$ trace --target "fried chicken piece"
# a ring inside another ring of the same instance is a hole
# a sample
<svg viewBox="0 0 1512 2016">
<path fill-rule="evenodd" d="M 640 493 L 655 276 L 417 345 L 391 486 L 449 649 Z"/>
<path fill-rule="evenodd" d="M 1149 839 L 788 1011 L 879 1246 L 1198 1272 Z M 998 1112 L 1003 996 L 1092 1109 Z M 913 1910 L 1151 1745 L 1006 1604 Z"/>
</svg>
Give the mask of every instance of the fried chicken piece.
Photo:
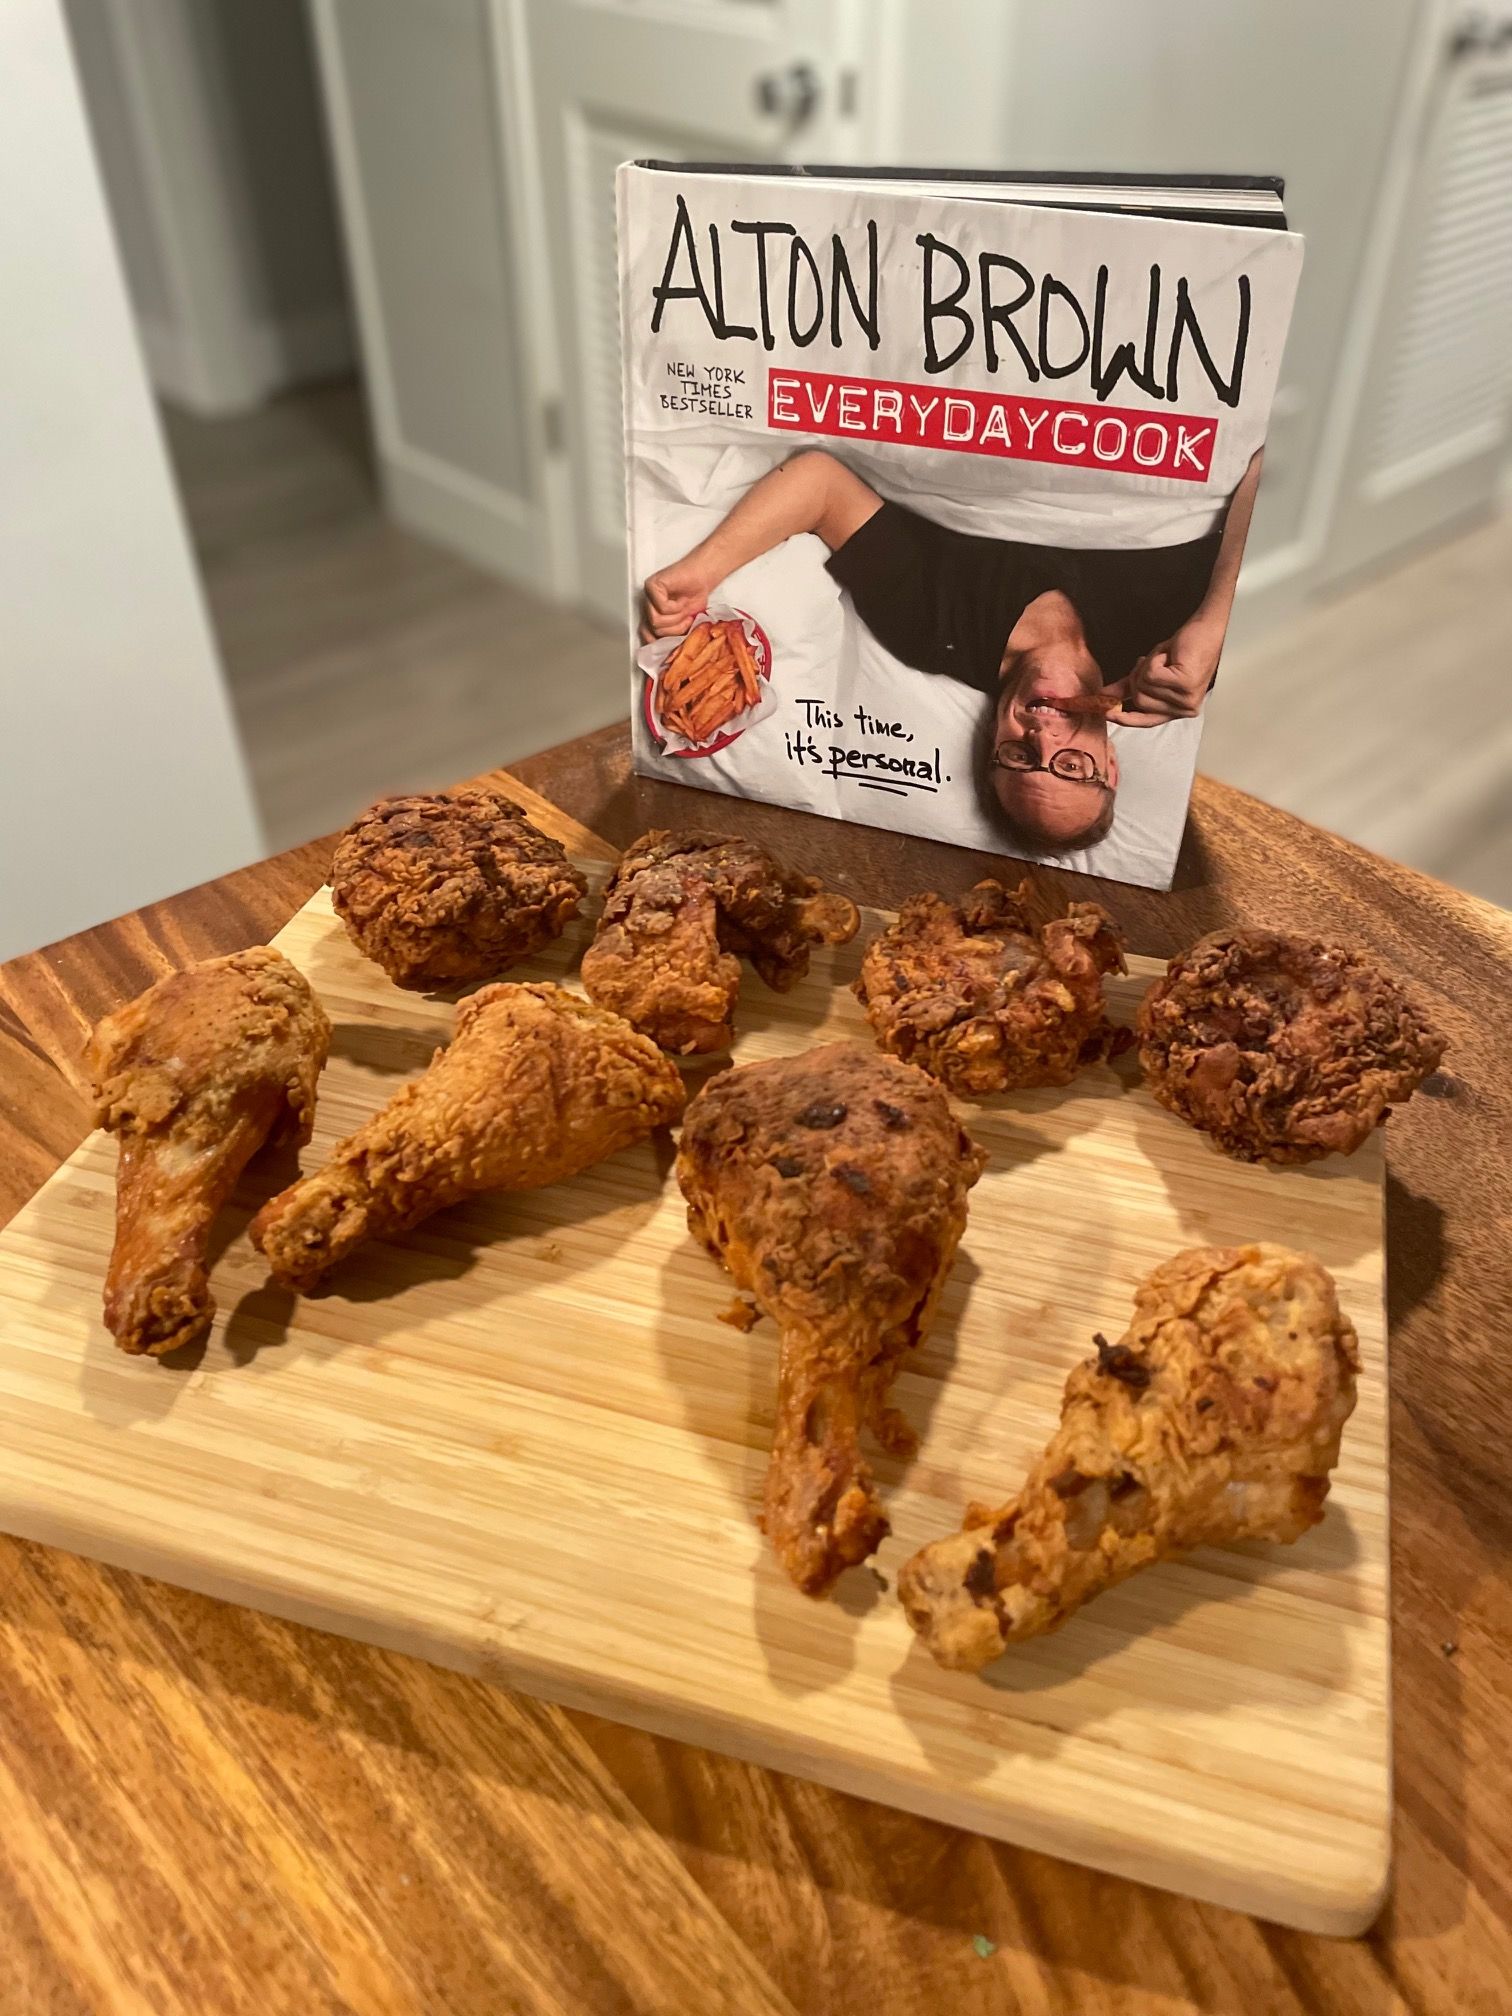
<svg viewBox="0 0 1512 2016">
<path fill-rule="evenodd" d="M 685 1095 L 677 1068 L 624 1021 L 551 984 L 500 983 L 481 990 L 458 1006 L 454 1038 L 424 1072 L 336 1148 L 327 1165 L 269 1200 L 252 1223 L 252 1238 L 281 1284 L 307 1290 L 363 1241 L 404 1232 L 439 1210 L 481 1191 L 540 1189 L 584 1170 L 679 1116 Z"/>
<path fill-rule="evenodd" d="M 476 786 L 444 794 L 422 794 L 382 800 L 354 821 L 337 841 L 330 877 L 333 907 L 359 949 L 406 989 L 446 988 L 494 977 L 555 939 L 575 915 L 588 883 L 558 841 L 540 832 L 510 798 Z"/>
<path fill-rule="evenodd" d="M 812 944 L 847 942 L 859 927 L 859 912 L 847 898 L 825 890 L 818 878 L 789 870 L 756 844 L 737 838 L 652 831 L 627 849 L 610 881 L 597 934 L 582 961 L 582 981 L 591 999 L 620 1013 L 669 1052 L 684 1054 L 722 1050 L 733 1041 L 733 1014 L 741 980 L 737 954 L 746 954 L 767 986 L 784 993 L 807 972 Z"/>
<path fill-rule="evenodd" d="M 1354 1329 L 1339 1309 L 1334 1283 L 1316 1259 L 1273 1244 L 1185 1250 L 1158 1268 L 1136 1289 L 1134 1318 L 1118 1345 L 1096 1337 L 1096 1353 L 1070 1373 L 1058 1430 L 1016 1497 L 996 1510 L 972 1506 L 962 1533 L 926 1546 L 899 1571 L 899 1594 L 913 1626 L 940 1666 L 976 1670 L 1011 1644 L 1056 1629 L 1085 1601 L 1149 1565 L 1194 1548 L 1240 1540 L 1293 1542 L 1320 1519 L 1343 1428 L 1353 1408 L 1359 1360 Z"/>
<path fill-rule="evenodd" d="M 1367 960 L 1348 950 L 1266 930 L 1233 930 L 1210 933 L 1173 961 L 1142 1002 L 1136 1021 L 1143 1071 L 1156 1099 L 1239 1160 L 1281 1164 L 1306 1162 L 1334 1152 L 1352 1153 L 1385 1118 L 1391 1102 L 1405 1100 L 1440 1063 L 1446 1042 L 1396 983 Z"/>
<path fill-rule="evenodd" d="M 257 947 L 196 965 L 166 978 L 97 1025 L 87 1050 L 97 1124 L 119 1137 L 116 1234 L 104 1291 L 104 1319 L 123 1351 L 160 1356 L 198 1339 L 215 1312 L 207 1277 L 207 1249 L 213 1222 L 251 1157 L 270 1139 L 307 1141 L 313 1118 L 316 1083 L 328 1055 L 331 1025 L 305 978 L 276 949 Z"/>
<path fill-rule="evenodd" d="M 1037 928 L 1028 914 L 1028 881 L 1012 892 L 995 879 L 984 879 L 955 902 L 929 892 L 905 902 L 896 920 L 867 947 L 855 988 L 881 1049 L 925 1068 L 959 1095 L 971 1097 L 1030 1087 L 1066 1085 L 1080 1068 L 1112 1053 L 1120 1036 L 1104 1016 L 1103 977 L 1126 970 L 1121 936 L 1105 911 L 1094 903 L 1073 903 L 1066 915 Z"/>
<path fill-rule="evenodd" d="M 908 1423 L 885 1403 L 899 1360 L 926 1332 L 967 1220 L 967 1194 L 986 1158 L 959 1125 L 942 1090 L 919 1071 L 855 1044 L 837 1044 L 728 1071 L 705 1086 L 689 1107 L 680 1142 L 678 1171 L 691 1229 L 780 1329 L 776 1433 L 764 1491 L 763 1527 L 787 1573 L 805 1594 L 823 1595 L 843 1569 L 870 1556 L 889 1529 L 859 1442 L 865 1427 L 888 1449 L 904 1452 L 913 1445 Z"/>
</svg>

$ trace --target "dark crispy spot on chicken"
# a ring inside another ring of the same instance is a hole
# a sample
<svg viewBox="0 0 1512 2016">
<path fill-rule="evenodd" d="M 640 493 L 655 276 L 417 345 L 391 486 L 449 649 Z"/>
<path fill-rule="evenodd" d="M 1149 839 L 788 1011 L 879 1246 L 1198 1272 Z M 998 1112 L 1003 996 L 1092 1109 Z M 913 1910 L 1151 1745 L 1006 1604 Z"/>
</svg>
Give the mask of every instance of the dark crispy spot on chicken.
<svg viewBox="0 0 1512 2016">
<path fill-rule="evenodd" d="M 799 1158 L 783 1154 L 772 1157 L 771 1166 L 785 1179 L 796 1178 L 802 1174 L 805 1166 Z"/>
<path fill-rule="evenodd" d="M 907 1114 L 902 1109 L 883 1100 L 875 1100 L 874 1109 L 881 1118 L 885 1127 L 892 1131 L 900 1131 L 906 1129 L 910 1124 Z"/>
<path fill-rule="evenodd" d="M 837 1178 L 856 1196 L 864 1197 L 871 1194 L 872 1184 L 864 1171 L 854 1165 L 844 1164 L 837 1166 L 834 1172 Z"/>
<path fill-rule="evenodd" d="M 995 1556 L 991 1547 L 984 1547 L 975 1556 L 964 1577 L 964 1585 L 968 1593 L 979 1600 L 992 1597 L 996 1590 L 995 1567 Z"/>
<path fill-rule="evenodd" d="M 1118 1380 L 1134 1390 L 1141 1390 L 1149 1387 L 1151 1374 L 1145 1362 L 1126 1344 L 1110 1345 L 1102 1333 L 1095 1333 L 1093 1340 L 1097 1348 L 1099 1373 Z"/>
<path fill-rule="evenodd" d="M 807 1107 L 796 1116 L 796 1124 L 807 1129 L 820 1130 L 830 1130 L 839 1126 L 847 1118 L 848 1108 L 843 1102 L 816 1102 Z"/>
</svg>

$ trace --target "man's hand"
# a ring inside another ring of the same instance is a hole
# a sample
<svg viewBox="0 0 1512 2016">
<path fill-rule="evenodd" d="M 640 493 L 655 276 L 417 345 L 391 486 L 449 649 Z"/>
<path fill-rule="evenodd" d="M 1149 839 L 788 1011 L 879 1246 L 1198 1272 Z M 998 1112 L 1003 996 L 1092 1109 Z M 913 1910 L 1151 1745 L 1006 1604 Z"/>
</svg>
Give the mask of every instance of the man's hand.
<svg viewBox="0 0 1512 2016">
<path fill-rule="evenodd" d="M 688 557 L 653 574 L 645 583 L 643 614 L 640 634 L 643 641 L 686 634 L 695 617 L 704 609 L 712 584 Z"/>
<path fill-rule="evenodd" d="M 1131 727 L 1152 727 L 1172 720 L 1197 717 L 1216 671 L 1223 640 L 1223 626 L 1197 615 L 1139 661 L 1128 678 L 1105 689 L 1120 704 L 1108 717 L 1112 722 Z"/>
</svg>

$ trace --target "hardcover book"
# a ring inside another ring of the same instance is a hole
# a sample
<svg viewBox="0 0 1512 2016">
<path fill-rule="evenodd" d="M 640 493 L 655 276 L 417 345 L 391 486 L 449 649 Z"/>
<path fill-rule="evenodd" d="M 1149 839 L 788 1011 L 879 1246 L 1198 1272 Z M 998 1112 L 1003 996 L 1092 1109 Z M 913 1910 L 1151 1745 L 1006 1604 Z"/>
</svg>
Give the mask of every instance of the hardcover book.
<svg viewBox="0 0 1512 2016">
<path fill-rule="evenodd" d="M 691 785 L 1156 887 L 1169 887 L 1261 468 L 1263 442 L 1302 258 L 1276 178 L 996 177 L 839 169 L 784 170 L 638 161 L 619 170 L 618 203 L 633 650 L 632 717 L 636 769 Z"/>
</svg>

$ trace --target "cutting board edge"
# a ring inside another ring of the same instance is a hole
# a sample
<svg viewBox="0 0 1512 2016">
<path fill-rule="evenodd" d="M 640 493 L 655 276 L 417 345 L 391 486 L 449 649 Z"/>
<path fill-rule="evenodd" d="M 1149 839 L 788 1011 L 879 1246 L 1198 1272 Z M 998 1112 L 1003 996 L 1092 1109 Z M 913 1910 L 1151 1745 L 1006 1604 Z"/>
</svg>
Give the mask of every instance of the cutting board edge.
<svg viewBox="0 0 1512 2016">
<path fill-rule="evenodd" d="M 550 1660 L 536 1661 L 461 1631 L 431 1630 L 358 1600 L 343 1608 L 330 1597 L 174 1549 L 170 1539 L 105 1529 L 34 1493 L 26 1502 L 0 1493 L 0 1531 L 220 1601 L 426 1662 L 550 1703 L 728 1756 L 942 1824 L 1305 1932 L 1342 1937 L 1360 1936 L 1373 1923 L 1389 1894 L 1391 1867 L 1392 1711 L 1389 1675 L 1382 1721 L 1383 1789 L 1379 1830 L 1360 1850 L 1357 1872 L 1342 1874 L 1331 1884 L 1281 1880 L 1238 1855 L 1228 1864 L 1207 1850 L 1153 1860 L 1150 1845 L 1092 1825 L 1075 1841 L 1063 1815 L 1037 1828 L 1033 1809 L 1016 1810 L 997 1790 L 990 1796 L 910 1767 L 873 1784 L 864 1768 L 796 1730 L 793 1745 L 807 1744 L 800 1759 L 782 1754 L 770 1734 L 680 1697 L 597 1677 L 592 1682 Z M 1305 1866 L 1305 1849 L 1299 1843 L 1297 1868 Z"/>
</svg>

